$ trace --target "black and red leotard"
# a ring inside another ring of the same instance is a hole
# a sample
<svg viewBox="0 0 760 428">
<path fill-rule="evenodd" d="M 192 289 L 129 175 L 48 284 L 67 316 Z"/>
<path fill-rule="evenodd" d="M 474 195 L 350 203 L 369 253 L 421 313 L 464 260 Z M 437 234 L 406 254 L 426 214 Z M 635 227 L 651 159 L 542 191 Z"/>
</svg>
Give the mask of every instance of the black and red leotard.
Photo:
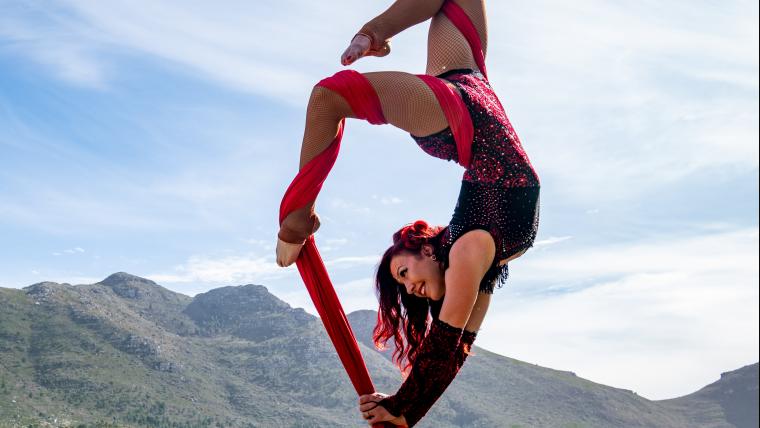
<svg viewBox="0 0 760 428">
<path fill-rule="evenodd" d="M 480 72 L 467 69 L 449 71 L 438 76 L 454 84 L 459 90 L 473 122 L 474 134 L 470 166 L 465 171 L 458 200 L 451 221 L 443 233 L 438 250 L 438 257 L 448 268 L 448 254 L 454 242 L 465 233 L 477 229 L 487 230 L 493 237 L 496 245 L 496 255 L 492 265 L 480 285 L 480 292 L 492 294 L 495 286 L 502 287 L 509 273 L 507 265 L 499 266 L 499 262 L 532 247 L 536 236 L 539 218 L 539 197 L 540 181 L 530 161 L 501 104 L 489 83 Z M 458 161 L 457 147 L 451 129 L 447 128 L 437 133 L 423 137 L 412 136 L 423 151 L 433 156 L 452 161 Z"/>
</svg>

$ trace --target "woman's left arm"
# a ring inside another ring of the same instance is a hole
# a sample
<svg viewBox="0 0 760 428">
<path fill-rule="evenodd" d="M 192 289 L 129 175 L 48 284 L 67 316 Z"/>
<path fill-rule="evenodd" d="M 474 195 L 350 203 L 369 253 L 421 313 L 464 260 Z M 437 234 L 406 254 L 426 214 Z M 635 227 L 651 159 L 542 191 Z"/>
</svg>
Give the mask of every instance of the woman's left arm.
<svg viewBox="0 0 760 428">
<path fill-rule="evenodd" d="M 477 298 L 480 282 L 493 261 L 495 254 L 495 245 L 490 233 L 480 230 L 476 230 L 467 233 L 458 239 L 449 253 L 449 267 L 446 272 L 446 292 L 442 308 L 438 319 L 433 320 L 430 330 L 423 340 L 411 372 L 396 394 L 381 400 L 377 403 L 394 416 L 403 416 L 410 428 L 416 424 L 429 410 L 453 380 L 461 367 L 456 356 L 462 334 Z"/>
</svg>

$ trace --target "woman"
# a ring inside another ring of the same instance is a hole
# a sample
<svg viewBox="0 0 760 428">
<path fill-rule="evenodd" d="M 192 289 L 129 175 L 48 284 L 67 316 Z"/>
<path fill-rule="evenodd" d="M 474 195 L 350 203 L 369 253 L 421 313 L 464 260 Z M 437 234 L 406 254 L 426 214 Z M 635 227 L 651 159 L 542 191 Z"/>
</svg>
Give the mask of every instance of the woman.
<svg viewBox="0 0 760 428">
<path fill-rule="evenodd" d="M 364 73 L 363 77 L 376 93 L 385 121 L 409 132 L 424 151 L 434 156 L 466 165 L 459 197 L 451 222 L 447 227 L 431 227 L 421 220 L 405 227 L 396 233 L 378 268 L 376 282 L 380 302 L 379 321 L 373 337 L 378 344 L 393 338 L 396 345 L 395 362 L 409 373 L 398 392 L 393 397 L 378 393 L 360 396 L 360 411 L 369 424 L 389 421 L 395 424 L 412 426 L 418 422 L 451 382 L 463 363 L 485 316 L 494 288 L 502 286 L 507 277 L 507 263 L 523 254 L 534 242 L 538 222 L 539 180 L 487 79 L 484 60 L 487 42 L 487 31 L 484 0 L 397 0 L 382 14 L 365 24 L 341 57 L 342 64 L 347 65 L 366 55 L 385 56 L 390 52 L 389 39 L 406 28 L 431 18 L 428 40 L 427 77 L 398 72 Z M 347 117 L 368 117 L 355 111 L 345 97 L 325 86 L 314 87 L 309 104 L 300 165 L 301 169 L 326 149 L 341 131 L 340 122 Z M 282 220 L 277 249 L 277 263 L 284 267 L 294 262 L 305 240 L 319 228 L 319 220 L 312 201 L 301 208 L 291 212 Z M 472 123 L 471 153 L 461 151 L 459 128 L 455 129 L 451 114 L 442 108 L 429 76 L 435 76 L 457 95 Z M 468 21 L 463 23 L 455 18 L 457 12 Z"/>
</svg>

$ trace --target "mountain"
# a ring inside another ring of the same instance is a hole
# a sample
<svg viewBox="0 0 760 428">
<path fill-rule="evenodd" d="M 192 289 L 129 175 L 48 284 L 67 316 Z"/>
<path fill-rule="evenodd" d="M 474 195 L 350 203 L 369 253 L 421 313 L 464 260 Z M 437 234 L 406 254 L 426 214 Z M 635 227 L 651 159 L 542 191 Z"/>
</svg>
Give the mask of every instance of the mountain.
<svg viewBox="0 0 760 428">
<path fill-rule="evenodd" d="M 363 426 L 356 404 L 356 395 L 319 319 L 278 299 L 263 286 L 251 284 L 215 289 L 192 298 L 166 289 L 152 281 L 121 272 L 94 284 L 76 285 L 43 282 L 21 289 L 0 289 L 0 427 L 32 426 L 279 427 Z M 418 427 L 670 427 L 699 426 L 710 427 L 757 426 L 757 363 L 723 375 L 720 380 L 690 395 L 672 400 L 650 401 L 629 391 L 589 382 L 566 371 L 553 370 L 498 355 L 476 346 L 459 376 Z M 371 337 L 378 313 L 364 310 L 347 314 L 378 392 L 392 393 L 399 387 L 402 378 L 390 359 L 394 347 L 381 352 L 374 348 Z"/>
<path fill-rule="evenodd" d="M 724 418 L 729 423 L 739 428 L 757 428 L 760 424 L 760 418 L 758 412 L 758 362 L 730 372 L 722 373 L 719 380 L 694 393 L 679 398 L 662 401 L 663 404 L 688 415 L 691 426 L 708 426 L 713 420 Z"/>
<path fill-rule="evenodd" d="M 222 287 L 196 296 L 183 312 L 191 318 L 199 329 L 198 333 L 208 337 L 222 334 L 229 334 L 256 342 L 260 342 L 313 326 L 315 318 L 300 308 L 292 309 L 288 304 L 269 293 L 264 286 L 251 284 L 239 287 Z"/>
</svg>

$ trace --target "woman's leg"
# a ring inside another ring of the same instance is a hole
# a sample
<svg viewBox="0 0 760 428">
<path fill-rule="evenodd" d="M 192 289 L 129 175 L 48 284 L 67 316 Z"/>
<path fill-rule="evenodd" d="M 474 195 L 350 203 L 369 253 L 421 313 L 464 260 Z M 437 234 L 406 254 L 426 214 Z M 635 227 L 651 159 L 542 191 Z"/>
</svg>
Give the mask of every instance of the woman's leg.
<svg viewBox="0 0 760 428">
<path fill-rule="evenodd" d="M 433 91 L 415 75 L 401 72 L 377 72 L 364 74 L 377 93 L 387 122 L 417 136 L 429 135 L 444 129 L 449 125 Z M 348 104 L 339 94 L 320 86 L 315 86 L 309 102 L 299 167 L 300 169 L 331 144 L 337 133 L 341 118 L 356 118 Z M 428 40 L 428 59 L 427 74 L 436 75 L 448 70 L 462 68 L 478 69 L 470 48 L 461 32 L 440 11 L 432 18 Z M 305 206 L 292 212 L 283 222 L 278 237 L 278 263 L 286 266 L 294 262 L 304 240 L 319 228 L 319 220 L 314 210 L 314 200 Z M 453 0 L 465 11 L 479 33 L 484 52 L 487 45 L 487 27 L 484 0 Z"/>
<path fill-rule="evenodd" d="M 428 46 L 427 75 L 438 75 L 448 70 L 465 68 L 477 70 L 478 68 L 472 54 L 471 49 L 465 38 L 449 19 L 445 15 L 441 10 L 432 18 L 428 34 Z M 488 38 L 487 33 L 487 23 L 484 0 L 452 0 L 463 9 L 474 25 L 478 32 L 485 56 Z"/>
<path fill-rule="evenodd" d="M 414 135 L 425 136 L 445 129 L 449 124 L 431 88 L 415 75 L 403 72 L 389 71 L 363 74 L 377 94 L 383 114 L 387 122 Z M 357 118 L 347 101 L 338 93 L 321 86 L 314 86 L 307 109 L 306 121 L 299 164 L 301 169 L 329 146 L 337 135 L 339 123 L 344 118 Z M 308 236 L 316 232 L 319 226 L 319 220 L 314 210 L 314 200 L 292 212 L 283 220 L 278 237 L 278 264 L 285 266 L 292 264 L 300 251 L 300 246 Z"/>
<path fill-rule="evenodd" d="M 431 89 L 417 76 L 409 73 L 393 71 L 363 73 L 378 95 L 384 116 L 388 123 L 415 135 L 429 135 L 446 128 L 448 124 L 443 112 Z M 347 102 L 338 93 L 321 86 L 314 86 L 307 109 L 307 113 L 299 167 L 300 169 L 330 145 L 337 133 L 340 120 L 344 118 L 356 118 Z"/>
</svg>

